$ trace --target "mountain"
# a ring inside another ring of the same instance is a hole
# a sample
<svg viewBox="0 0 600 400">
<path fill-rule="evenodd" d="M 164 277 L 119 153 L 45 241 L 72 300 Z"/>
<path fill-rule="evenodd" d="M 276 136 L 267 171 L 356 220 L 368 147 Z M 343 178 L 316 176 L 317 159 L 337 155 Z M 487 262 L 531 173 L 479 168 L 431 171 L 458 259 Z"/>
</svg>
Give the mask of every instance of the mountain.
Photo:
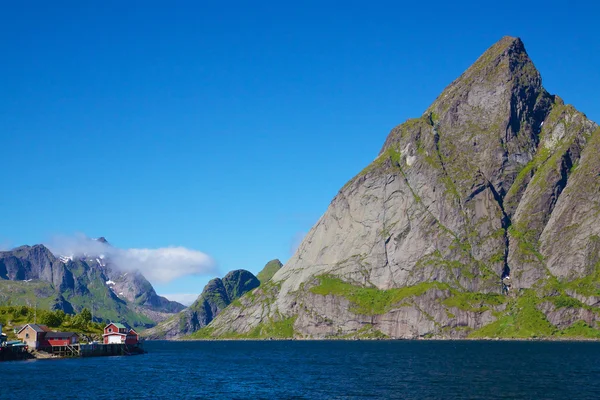
<svg viewBox="0 0 600 400">
<path fill-rule="evenodd" d="M 61 309 L 68 313 L 78 312 L 85 308 L 91 310 L 96 320 L 110 320 L 126 322 L 134 326 L 151 326 L 186 307 L 157 295 L 152 286 L 139 271 L 124 272 L 114 267 L 109 260 L 102 255 L 94 256 L 55 256 L 49 249 L 42 245 L 19 247 L 10 251 L 0 252 L 0 301 L 10 301 L 14 304 L 28 304 L 32 306 L 36 304 L 43 309 Z M 105 239 L 101 238 L 102 243 L 106 243 Z"/>
<path fill-rule="evenodd" d="M 143 332 L 142 335 L 150 339 L 173 339 L 196 332 L 207 325 L 221 312 L 228 306 L 233 303 L 242 296 L 260 286 L 259 280 L 250 272 L 245 270 L 236 270 L 230 272 L 221 279 L 217 278 L 213 279 L 207 284 L 198 298 L 190 307 L 152 328 Z"/>
<path fill-rule="evenodd" d="M 257 277 L 261 284 L 264 284 L 270 280 L 279 269 L 281 269 L 283 265 L 279 259 L 275 259 L 268 262 L 262 270 L 258 273 L 256 277 Z"/>
<path fill-rule="evenodd" d="M 582 113 L 545 90 L 540 76 L 519 38 L 505 37 L 495 44 L 445 90 L 421 116 L 397 126 L 389 134 L 377 158 L 339 190 L 327 210 L 303 240 L 294 256 L 265 284 L 229 307 L 195 337 L 293 337 L 316 338 L 338 337 L 443 338 L 490 337 L 600 337 L 600 138 L 600 129 Z"/>
</svg>

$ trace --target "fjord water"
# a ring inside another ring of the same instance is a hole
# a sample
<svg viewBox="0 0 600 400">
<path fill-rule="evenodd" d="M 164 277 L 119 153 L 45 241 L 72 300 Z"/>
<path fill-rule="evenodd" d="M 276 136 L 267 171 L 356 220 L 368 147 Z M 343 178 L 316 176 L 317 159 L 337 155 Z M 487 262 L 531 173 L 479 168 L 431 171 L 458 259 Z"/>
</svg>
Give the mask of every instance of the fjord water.
<svg viewBox="0 0 600 400">
<path fill-rule="evenodd" d="M 540 399 L 545 398 L 600 399 L 600 342 L 504 342 L 444 341 L 230 341 L 178 342 L 156 341 L 146 343 L 148 354 L 132 357 L 109 357 L 0 363 L 0 399 L 75 399 L 236 398 L 363 399 L 403 398 Z"/>
</svg>

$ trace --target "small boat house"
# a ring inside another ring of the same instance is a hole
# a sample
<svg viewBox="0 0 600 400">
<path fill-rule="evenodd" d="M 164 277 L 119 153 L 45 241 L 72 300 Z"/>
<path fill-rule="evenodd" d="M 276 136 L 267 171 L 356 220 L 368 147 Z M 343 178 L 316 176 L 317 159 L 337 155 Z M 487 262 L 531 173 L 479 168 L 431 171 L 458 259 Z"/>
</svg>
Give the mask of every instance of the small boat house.
<svg viewBox="0 0 600 400">
<path fill-rule="evenodd" d="M 122 343 L 130 345 L 137 345 L 139 341 L 139 336 L 135 330 L 124 325 L 125 324 L 111 322 L 104 328 L 103 341 L 104 344 L 120 344 Z"/>
</svg>

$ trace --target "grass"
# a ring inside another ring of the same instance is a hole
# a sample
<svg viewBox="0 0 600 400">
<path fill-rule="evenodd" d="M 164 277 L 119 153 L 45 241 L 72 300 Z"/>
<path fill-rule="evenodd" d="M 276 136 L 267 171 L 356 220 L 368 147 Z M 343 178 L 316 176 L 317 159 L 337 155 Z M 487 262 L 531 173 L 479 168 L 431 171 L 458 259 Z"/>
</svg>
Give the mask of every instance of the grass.
<svg viewBox="0 0 600 400">
<path fill-rule="evenodd" d="M 294 326 L 297 316 L 294 316 L 289 318 L 276 319 L 269 319 L 269 321 L 259 324 L 247 333 L 228 332 L 220 335 L 216 335 L 213 327 L 209 326 L 203 328 L 186 337 L 186 339 L 267 339 L 271 338 L 276 339 L 286 339 L 294 337 Z"/>
<path fill-rule="evenodd" d="M 579 338 L 600 339 L 600 330 L 594 328 L 589 326 L 585 322 L 580 320 L 575 323 L 569 327 L 559 332 L 557 336 L 573 338 Z"/>
<path fill-rule="evenodd" d="M 528 289 L 519 297 L 511 300 L 507 307 L 505 312 L 499 314 L 497 320 L 471 333 L 469 338 L 590 338 L 600 338 L 600 330 L 590 326 L 583 321 L 578 321 L 562 330 L 551 324 L 546 317 L 537 307 L 540 302 L 548 300 L 553 302 L 557 308 L 569 307 L 574 308 L 585 307 L 582 303 L 577 300 L 564 295 L 539 298 L 533 290 Z"/>
<path fill-rule="evenodd" d="M 257 275 L 257 279 L 260 281 L 261 285 L 269 281 L 273 276 L 282 266 L 281 262 L 277 259 L 268 262 L 265 266 Z"/>
<path fill-rule="evenodd" d="M 471 333 L 468 337 L 475 338 L 492 338 L 496 337 L 513 338 L 526 338 L 549 337 L 555 333 L 556 329 L 536 307 L 539 300 L 533 291 L 528 290 L 520 297 L 511 301 L 507 307 L 507 311 L 494 322 L 483 327 Z"/>
<path fill-rule="evenodd" d="M 544 262 L 544 257 L 539 251 L 539 242 L 536 237 L 536 231 L 529 229 L 523 224 L 517 224 L 509 226 L 508 230 L 510 237 L 516 240 L 518 248 L 521 254 L 531 257 L 535 257 L 536 260 L 542 263 Z"/>
<path fill-rule="evenodd" d="M 434 288 L 443 289 L 449 289 L 448 284 L 437 282 L 425 282 L 414 286 L 384 290 L 376 289 L 378 288 L 356 286 L 329 275 L 318 276 L 320 282 L 318 286 L 310 287 L 311 292 L 322 296 L 331 295 L 342 296 L 350 301 L 352 305 L 350 310 L 356 314 L 367 315 L 371 315 L 384 314 L 408 297 L 419 296 Z"/>
<path fill-rule="evenodd" d="M 600 296 L 600 262 L 597 262 L 594 266 L 593 272 L 581 278 L 576 279 L 569 282 L 565 282 L 561 285 L 566 289 L 570 289 L 576 292 L 585 296 Z"/>
<path fill-rule="evenodd" d="M 448 307 L 454 307 L 465 311 L 478 312 L 483 312 L 490 309 L 491 307 L 498 306 L 506 302 L 506 296 L 493 293 L 460 292 L 455 290 L 452 290 L 451 296 L 443 300 L 442 304 Z"/>
<path fill-rule="evenodd" d="M 34 307 L 37 303 L 37 307 L 41 309 L 49 309 L 54 305 L 57 294 L 53 287 L 50 283 L 41 281 L 29 281 L 31 282 L 20 281 L 0 280 L 0 304 L 7 305 L 26 305 Z"/>
</svg>

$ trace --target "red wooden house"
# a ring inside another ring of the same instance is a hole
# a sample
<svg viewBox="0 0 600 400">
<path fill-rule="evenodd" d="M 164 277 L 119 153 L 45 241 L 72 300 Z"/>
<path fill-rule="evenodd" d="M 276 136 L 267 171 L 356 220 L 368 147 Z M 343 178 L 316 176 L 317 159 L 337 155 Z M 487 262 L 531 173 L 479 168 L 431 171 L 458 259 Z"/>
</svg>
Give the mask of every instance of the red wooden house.
<svg viewBox="0 0 600 400">
<path fill-rule="evenodd" d="M 104 344 L 119 343 L 124 343 L 130 345 L 137 345 L 139 341 L 139 337 L 137 333 L 134 329 L 126 327 L 125 325 L 118 323 L 113 323 L 111 322 L 104 328 L 103 341 Z"/>
<path fill-rule="evenodd" d="M 70 345 L 78 343 L 78 335 L 73 332 L 47 332 L 45 335 L 45 339 L 50 346 L 63 346 Z"/>
<path fill-rule="evenodd" d="M 51 346 L 64 346 L 78 343 L 79 338 L 77 334 L 72 332 L 56 332 L 50 331 L 45 325 L 27 324 L 20 329 L 17 333 L 17 337 L 25 343 L 32 349 L 36 349 L 45 348 Z"/>
</svg>

